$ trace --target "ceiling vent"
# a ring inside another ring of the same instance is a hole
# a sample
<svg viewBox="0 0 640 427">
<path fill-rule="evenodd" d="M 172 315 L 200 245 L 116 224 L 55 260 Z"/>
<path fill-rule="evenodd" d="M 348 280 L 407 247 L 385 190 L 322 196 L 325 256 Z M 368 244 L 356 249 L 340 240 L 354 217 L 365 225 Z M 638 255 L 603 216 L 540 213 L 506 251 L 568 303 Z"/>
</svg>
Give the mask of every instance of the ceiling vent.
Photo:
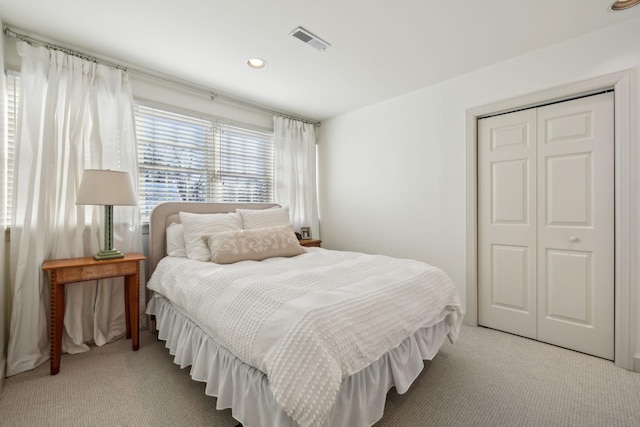
<svg viewBox="0 0 640 427">
<path fill-rule="evenodd" d="M 308 31 L 301 27 L 298 27 L 289 34 L 294 37 L 313 47 L 318 50 L 324 51 L 326 48 L 331 46 L 331 45 Z"/>
</svg>

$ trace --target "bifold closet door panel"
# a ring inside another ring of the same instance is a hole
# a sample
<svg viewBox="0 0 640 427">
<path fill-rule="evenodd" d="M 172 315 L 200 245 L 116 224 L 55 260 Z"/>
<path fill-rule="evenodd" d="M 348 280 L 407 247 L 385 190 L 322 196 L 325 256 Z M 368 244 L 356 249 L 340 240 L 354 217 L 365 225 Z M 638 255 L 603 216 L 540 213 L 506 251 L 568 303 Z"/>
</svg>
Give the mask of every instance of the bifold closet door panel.
<svg viewBox="0 0 640 427">
<path fill-rule="evenodd" d="M 614 126 L 613 93 L 605 93 L 538 108 L 537 134 L 538 186 L 538 340 L 613 360 L 614 341 Z"/>
<path fill-rule="evenodd" d="M 527 110 L 483 119 L 478 122 L 478 293 L 478 318 L 479 324 L 535 339 L 537 310 L 536 295 L 536 171 L 536 110 Z"/>
</svg>

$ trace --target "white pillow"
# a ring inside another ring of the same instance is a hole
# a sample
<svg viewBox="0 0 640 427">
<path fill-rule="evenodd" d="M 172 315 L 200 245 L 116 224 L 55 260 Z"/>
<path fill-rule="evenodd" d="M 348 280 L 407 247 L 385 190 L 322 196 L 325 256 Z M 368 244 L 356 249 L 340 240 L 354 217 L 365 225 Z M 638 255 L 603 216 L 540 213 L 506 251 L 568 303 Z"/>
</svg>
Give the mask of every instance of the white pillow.
<svg viewBox="0 0 640 427">
<path fill-rule="evenodd" d="M 290 224 L 282 226 L 249 230 L 241 230 L 219 233 L 207 237 L 207 242 L 211 252 L 212 261 L 219 264 L 228 264 L 246 260 L 258 261 L 272 257 L 290 257 L 308 252 L 300 245 Z"/>
<path fill-rule="evenodd" d="M 274 227 L 286 225 L 290 225 L 289 212 L 288 207 L 275 207 L 266 209 L 256 210 L 237 209 L 236 212 L 239 213 L 242 218 L 243 229 L 248 230 L 263 228 Z"/>
<path fill-rule="evenodd" d="M 186 248 L 187 257 L 192 260 L 205 261 L 211 261 L 211 252 L 205 241 L 205 237 L 217 233 L 242 229 L 242 221 L 240 215 L 236 213 L 206 214 L 198 214 L 183 212 L 179 212 L 180 219 L 183 225 L 184 237 Z"/>
<path fill-rule="evenodd" d="M 184 238 L 183 225 L 178 223 L 171 223 L 169 227 L 166 230 L 166 241 L 167 255 L 174 257 L 187 257 L 185 242 Z"/>
</svg>

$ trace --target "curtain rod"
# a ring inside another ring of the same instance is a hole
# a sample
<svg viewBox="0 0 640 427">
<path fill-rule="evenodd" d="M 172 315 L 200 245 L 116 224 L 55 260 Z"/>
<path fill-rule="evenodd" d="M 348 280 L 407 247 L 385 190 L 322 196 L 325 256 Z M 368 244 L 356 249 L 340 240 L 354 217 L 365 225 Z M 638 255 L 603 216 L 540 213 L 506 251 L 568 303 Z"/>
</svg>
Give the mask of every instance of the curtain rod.
<svg viewBox="0 0 640 427">
<path fill-rule="evenodd" d="M 98 63 L 134 74 L 171 84 L 196 93 L 205 95 L 213 101 L 217 99 L 225 100 L 251 109 L 308 123 L 320 127 L 320 122 L 300 117 L 280 111 L 229 95 L 218 93 L 206 87 L 194 84 L 190 82 L 175 78 L 162 74 L 151 72 L 144 69 L 121 65 L 104 59 L 62 46 L 24 34 L 18 33 L 6 25 L 3 30 L 5 37 L 18 39 L 30 44 L 36 44 L 93 62 Z"/>
</svg>

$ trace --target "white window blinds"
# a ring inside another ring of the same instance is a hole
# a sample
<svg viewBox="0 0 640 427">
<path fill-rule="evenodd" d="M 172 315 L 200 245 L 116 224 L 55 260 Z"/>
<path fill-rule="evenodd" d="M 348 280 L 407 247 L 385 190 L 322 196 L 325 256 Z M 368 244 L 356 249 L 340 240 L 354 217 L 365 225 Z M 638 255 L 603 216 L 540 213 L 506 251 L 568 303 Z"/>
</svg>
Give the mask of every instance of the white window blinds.
<svg viewBox="0 0 640 427">
<path fill-rule="evenodd" d="M 219 150 L 217 174 L 215 184 L 217 200 L 227 202 L 271 202 L 273 198 L 273 135 L 269 133 L 256 131 L 228 125 L 220 125 L 218 146 Z"/>
<path fill-rule="evenodd" d="M 15 159 L 15 141 L 17 129 L 17 118 L 19 102 L 20 82 L 20 76 L 18 72 L 8 70 L 6 74 L 7 90 L 7 167 L 3 174 L 3 182 L 5 186 L 6 204 L 6 208 L 5 212 L 0 212 L 2 216 L 2 224 L 6 227 L 10 226 L 13 189 L 13 175 Z"/>
<path fill-rule="evenodd" d="M 215 119 L 190 116 L 142 104 L 136 102 L 135 112 L 139 162 L 139 191 L 141 219 L 146 222 L 154 206 L 163 201 L 271 202 L 273 191 L 273 133 L 219 123 Z"/>
</svg>

